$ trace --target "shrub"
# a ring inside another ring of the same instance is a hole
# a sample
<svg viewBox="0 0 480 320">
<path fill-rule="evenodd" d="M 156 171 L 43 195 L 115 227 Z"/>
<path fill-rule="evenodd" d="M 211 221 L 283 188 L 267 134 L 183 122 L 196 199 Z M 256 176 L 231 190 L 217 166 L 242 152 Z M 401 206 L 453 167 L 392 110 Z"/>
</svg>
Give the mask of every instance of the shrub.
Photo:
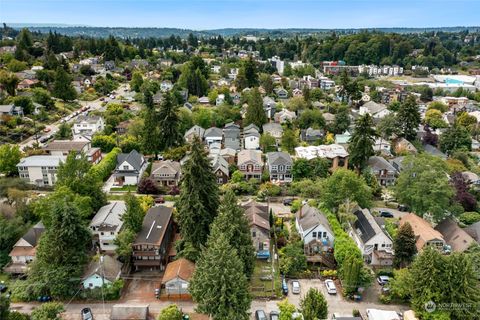
<svg viewBox="0 0 480 320">
<path fill-rule="evenodd" d="M 91 167 L 89 173 L 97 178 L 101 181 L 105 181 L 109 177 L 116 166 L 117 160 L 117 155 L 121 153 L 121 148 L 113 148 L 99 163 Z"/>
<path fill-rule="evenodd" d="M 138 185 L 138 193 L 143 194 L 160 194 L 160 189 L 159 189 L 154 181 L 148 177 L 146 177 L 141 179 Z"/>
<path fill-rule="evenodd" d="M 466 225 L 470 225 L 480 221 L 480 213 L 476 212 L 464 212 L 459 216 L 459 220 Z"/>
<path fill-rule="evenodd" d="M 175 304 L 173 304 L 169 306 L 161 310 L 161 311 L 157 319 L 158 320 L 182 320 L 182 313 Z"/>
</svg>

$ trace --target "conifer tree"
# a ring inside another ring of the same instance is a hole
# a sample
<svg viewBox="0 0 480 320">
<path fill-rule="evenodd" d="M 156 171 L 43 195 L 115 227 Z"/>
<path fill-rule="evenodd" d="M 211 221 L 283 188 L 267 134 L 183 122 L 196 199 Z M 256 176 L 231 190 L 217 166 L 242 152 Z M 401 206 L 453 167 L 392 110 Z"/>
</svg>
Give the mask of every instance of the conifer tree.
<svg viewBox="0 0 480 320">
<path fill-rule="evenodd" d="M 219 203 L 218 188 L 216 177 L 212 170 L 211 164 L 203 145 L 197 137 L 191 145 L 191 151 L 188 159 L 185 163 L 182 169 L 182 178 L 180 184 L 180 196 L 177 204 L 178 216 L 178 221 L 182 238 L 186 246 L 190 246 L 194 250 L 199 252 L 202 245 L 205 245 L 210 229 L 210 225 L 216 216 Z"/>
<path fill-rule="evenodd" d="M 324 296 L 321 292 L 314 288 L 310 288 L 307 293 L 301 301 L 300 305 L 302 314 L 305 320 L 309 320 L 326 319 L 328 314 L 328 306 Z"/>
<path fill-rule="evenodd" d="M 232 190 L 228 190 L 221 201 L 218 215 L 213 222 L 211 228 L 211 233 L 223 233 L 232 247 L 236 249 L 239 257 L 243 263 L 243 269 L 246 276 L 250 277 L 253 271 L 255 257 L 253 243 L 250 234 L 250 229 L 248 225 L 248 221 L 244 215 L 244 211 L 237 203 L 237 199 Z"/>
<path fill-rule="evenodd" d="M 399 128 L 401 136 L 408 140 L 413 141 L 416 137 L 416 131 L 421 121 L 420 113 L 417 105 L 414 96 L 409 96 L 406 100 L 401 106 L 397 114 L 397 124 Z"/>
<path fill-rule="evenodd" d="M 54 82 L 53 93 L 54 96 L 65 101 L 70 101 L 76 99 L 77 93 L 73 87 L 71 83 L 71 78 L 69 74 L 60 66 L 56 70 L 55 78 Z"/>
<path fill-rule="evenodd" d="M 126 210 L 121 217 L 125 227 L 126 228 L 136 233 L 141 230 L 144 216 L 144 212 L 137 197 L 133 195 L 130 192 L 125 195 L 124 199 L 126 207 Z"/>
<path fill-rule="evenodd" d="M 415 235 L 411 226 L 408 222 L 400 227 L 394 240 L 393 248 L 395 252 L 394 263 L 395 267 L 400 268 L 406 267 L 412 262 L 414 257 L 417 252 Z"/>
<path fill-rule="evenodd" d="M 343 284 L 345 292 L 348 294 L 352 293 L 356 291 L 360 283 L 360 279 L 361 269 L 364 263 L 355 256 L 348 256 L 345 260 L 343 264 L 341 272 L 343 276 Z"/>
<path fill-rule="evenodd" d="M 157 154 L 159 151 L 159 139 L 158 116 L 153 104 L 153 100 L 151 92 L 147 89 L 144 93 L 144 101 L 146 108 L 144 115 L 144 125 L 142 133 L 142 147 L 144 152 L 148 154 Z"/>
<path fill-rule="evenodd" d="M 160 109 L 158 117 L 159 121 L 159 130 L 160 142 L 159 140 L 161 150 L 167 150 L 173 147 L 177 147 L 183 143 L 183 136 L 180 131 L 179 124 L 179 118 L 177 112 L 177 107 L 173 104 L 171 95 L 168 93 L 166 93 Z"/>
<path fill-rule="evenodd" d="M 368 113 L 357 119 L 354 132 L 353 133 L 348 147 L 350 155 L 349 160 L 355 167 L 360 173 L 366 166 L 369 158 L 374 155 L 373 145 L 375 144 L 376 131 L 373 128 L 374 125 L 372 117 Z"/>
<path fill-rule="evenodd" d="M 261 129 L 263 124 L 267 123 L 268 119 L 263 108 L 263 100 L 259 91 L 258 88 L 254 88 L 251 92 L 246 113 L 245 118 L 243 122 L 244 127 L 252 123 Z"/>
<path fill-rule="evenodd" d="M 189 288 L 193 298 L 198 304 L 197 311 L 209 315 L 215 320 L 246 320 L 250 317 L 247 312 L 250 307 L 251 299 L 249 292 L 249 285 L 246 275 L 242 272 L 243 264 L 236 251 L 230 244 L 225 234 L 221 233 L 217 230 L 210 235 L 206 249 L 203 250 L 191 280 Z"/>
</svg>

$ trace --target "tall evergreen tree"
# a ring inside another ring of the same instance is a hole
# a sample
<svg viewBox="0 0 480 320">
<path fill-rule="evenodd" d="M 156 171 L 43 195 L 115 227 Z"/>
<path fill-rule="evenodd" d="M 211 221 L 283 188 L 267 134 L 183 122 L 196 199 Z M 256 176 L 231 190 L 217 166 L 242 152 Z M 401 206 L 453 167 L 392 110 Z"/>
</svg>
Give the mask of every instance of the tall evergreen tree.
<svg viewBox="0 0 480 320">
<path fill-rule="evenodd" d="M 253 87 L 258 86 L 259 81 L 258 79 L 258 75 L 257 68 L 255 64 L 255 62 L 251 56 L 249 56 L 249 58 L 245 61 L 244 66 L 246 82 L 248 87 Z"/>
<path fill-rule="evenodd" d="M 395 251 L 394 263 L 395 267 L 400 268 L 406 267 L 408 265 L 412 262 L 414 257 L 417 252 L 415 235 L 411 226 L 408 222 L 400 227 L 394 240 L 393 247 Z"/>
<path fill-rule="evenodd" d="M 182 169 L 183 172 L 180 184 L 180 196 L 177 204 L 178 216 L 178 221 L 182 238 L 186 246 L 190 246 L 195 251 L 199 252 L 202 245 L 205 245 L 211 224 L 216 216 L 219 203 L 218 187 L 215 175 L 212 170 L 211 164 L 203 145 L 197 137 L 191 145 L 191 151 L 188 159 L 185 163 Z"/>
<path fill-rule="evenodd" d="M 253 243 L 250 234 L 250 229 L 248 225 L 248 222 L 244 214 L 244 210 L 239 207 L 237 203 L 237 199 L 232 190 L 228 190 L 221 201 L 218 215 L 213 222 L 211 226 L 211 234 L 223 233 L 232 247 L 236 249 L 239 257 L 243 263 L 243 269 L 246 276 L 250 277 L 253 272 L 255 259 Z"/>
<path fill-rule="evenodd" d="M 126 206 L 126 210 L 121 217 L 122 222 L 123 221 L 124 225 L 127 229 L 131 230 L 136 233 L 141 230 L 144 216 L 144 212 L 137 197 L 131 194 L 132 193 L 127 193 L 124 198 L 125 204 Z"/>
<path fill-rule="evenodd" d="M 207 314 L 215 320 L 245 320 L 249 319 L 248 311 L 251 303 L 251 297 L 249 293 L 249 284 L 247 278 L 243 272 L 243 264 L 236 251 L 230 244 L 225 234 L 219 233 L 216 231 L 211 234 L 208 241 L 206 249 L 203 250 L 191 280 L 189 288 L 193 298 L 198 304 L 197 310 L 201 313 Z"/>
<path fill-rule="evenodd" d="M 244 127 L 254 123 L 257 127 L 262 128 L 263 124 L 267 123 L 268 120 L 265 112 L 263 106 L 263 100 L 259 91 L 258 88 L 255 88 L 251 91 L 249 99 L 246 113 L 245 118 L 243 122 Z"/>
<path fill-rule="evenodd" d="M 417 105 L 414 96 L 409 96 L 401 105 L 399 110 L 397 114 L 397 124 L 399 128 L 400 135 L 406 139 L 412 141 L 416 138 L 416 131 L 421 121 L 420 113 Z"/>
<path fill-rule="evenodd" d="M 328 313 L 328 306 L 324 296 L 321 292 L 314 288 L 310 288 L 309 290 L 302 300 L 300 304 L 301 312 L 305 320 L 312 320 L 327 319 Z"/>
<path fill-rule="evenodd" d="M 76 99 L 77 93 L 73 87 L 71 83 L 71 78 L 69 74 L 65 70 L 65 69 L 60 66 L 56 69 L 55 79 L 54 81 L 53 94 L 54 96 L 65 101 L 70 101 Z"/>
<path fill-rule="evenodd" d="M 179 125 L 180 121 L 179 117 L 177 113 L 178 109 L 173 103 L 171 95 L 167 92 L 164 97 L 158 116 L 159 122 L 159 138 L 160 150 L 166 150 L 181 145 L 183 142 L 183 136 L 180 131 Z"/>
<path fill-rule="evenodd" d="M 154 107 L 152 94 L 148 89 L 144 93 L 144 102 L 146 106 L 143 119 L 144 120 L 144 124 L 142 132 L 142 147 L 144 152 L 148 154 L 157 154 L 159 151 L 159 136 L 158 119 L 158 115 Z"/>
<path fill-rule="evenodd" d="M 349 158 L 351 162 L 360 173 L 366 166 L 369 158 L 374 155 L 373 145 L 375 144 L 376 131 L 373 128 L 374 125 L 372 117 L 368 113 L 358 118 L 356 122 L 355 129 L 349 143 L 348 149 L 350 154 Z"/>
<path fill-rule="evenodd" d="M 361 271 L 363 264 L 363 262 L 355 256 L 347 256 L 343 264 L 341 272 L 343 276 L 343 285 L 345 292 L 349 293 L 354 293 L 360 285 L 360 279 Z"/>
</svg>

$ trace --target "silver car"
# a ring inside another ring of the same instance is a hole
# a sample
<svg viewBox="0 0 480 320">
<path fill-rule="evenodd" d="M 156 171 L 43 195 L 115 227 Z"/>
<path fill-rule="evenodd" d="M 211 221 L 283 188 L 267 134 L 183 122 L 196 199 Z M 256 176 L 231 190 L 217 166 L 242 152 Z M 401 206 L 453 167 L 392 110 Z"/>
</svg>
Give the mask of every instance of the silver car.
<svg viewBox="0 0 480 320">
<path fill-rule="evenodd" d="M 295 294 L 300 294 L 300 285 L 299 281 L 295 280 L 293 281 L 292 282 L 292 293 Z"/>
</svg>

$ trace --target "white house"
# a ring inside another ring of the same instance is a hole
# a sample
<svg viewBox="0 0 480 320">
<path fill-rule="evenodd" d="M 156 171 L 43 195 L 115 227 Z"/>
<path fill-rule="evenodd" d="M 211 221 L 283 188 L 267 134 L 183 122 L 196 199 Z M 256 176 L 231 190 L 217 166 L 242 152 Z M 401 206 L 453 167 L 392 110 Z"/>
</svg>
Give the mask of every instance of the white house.
<svg viewBox="0 0 480 320">
<path fill-rule="evenodd" d="M 37 156 L 32 156 L 25 158 L 21 159 L 17 166 L 19 173 L 20 178 L 24 179 L 28 181 L 32 184 L 39 186 L 53 186 L 56 181 L 57 170 L 61 162 L 65 161 L 66 157 L 62 156 L 51 156 L 39 155 Z"/>
<path fill-rule="evenodd" d="M 160 85 L 160 90 L 163 92 L 170 91 L 173 87 L 173 85 L 171 81 L 162 81 Z"/>
<path fill-rule="evenodd" d="M 99 116 L 87 116 L 79 115 L 73 125 L 72 130 L 74 136 L 79 135 L 86 135 L 90 136 L 96 133 L 104 130 L 105 126 L 104 119 Z"/>
<path fill-rule="evenodd" d="M 90 264 L 84 276 L 82 281 L 84 289 L 89 289 L 100 288 L 104 285 L 108 285 L 112 283 L 120 277 L 121 271 L 122 263 L 113 257 L 106 255 L 94 260 Z"/>
<path fill-rule="evenodd" d="M 260 145 L 260 137 L 259 130 L 257 126 L 253 124 L 250 124 L 250 125 L 244 128 L 244 148 L 247 149 L 259 149 Z"/>
<path fill-rule="evenodd" d="M 296 216 L 295 224 L 300 236 L 304 243 L 304 251 L 307 256 L 314 256 L 323 252 L 327 251 L 333 247 L 334 235 L 330 225 L 326 217 L 317 209 L 306 204 L 297 211 Z"/>
<path fill-rule="evenodd" d="M 133 150 L 128 154 L 122 153 L 117 156 L 117 165 L 115 171 L 114 170 L 115 185 L 136 185 L 139 181 L 143 174 L 147 166 L 147 162 L 143 156 L 135 150 Z"/>
<path fill-rule="evenodd" d="M 369 101 L 361 106 L 359 109 L 359 113 L 360 115 L 369 114 L 375 119 L 380 119 L 384 117 L 390 113 L 390 110 L 388 110 L 386 105 L 382 104 L 379 104 L 373 101 Z"/>
<path fill-rule="evenodd" d="M 221 144 L 223 139 L 223 133 L 222 129 L 216 127 L 212 127 L 207 129 L 206 129 L 204 133 L 204 137 L 206 144 L 210 147 L 212 144 L 217 143 Z"/>
<path fill-rule="evenodd" d="M 113 201 L 106 205 L 101 207 L 89 225 L 92 231 L 95 244 L 98 245 L 101 251 L 114 252 L 117 247 L 114 243 L 114 241 L 121 229 L 123 224 L 121 217 L 126 211 L 125 201 Z"/>
<path fill-rule="evenodd" d="M 374 218 L 368 209 L 359 209 L 354 214 L 357 219 L 353 224 L 352 229 L 350 232 L 350 236 L 354 239 L 362 253 L 366 262 L 372 265 L 377 265 L 388 266 L 393 264 L 393 240 L 385 229 L 382 222 L 384 220 Z"/>
</svg>

